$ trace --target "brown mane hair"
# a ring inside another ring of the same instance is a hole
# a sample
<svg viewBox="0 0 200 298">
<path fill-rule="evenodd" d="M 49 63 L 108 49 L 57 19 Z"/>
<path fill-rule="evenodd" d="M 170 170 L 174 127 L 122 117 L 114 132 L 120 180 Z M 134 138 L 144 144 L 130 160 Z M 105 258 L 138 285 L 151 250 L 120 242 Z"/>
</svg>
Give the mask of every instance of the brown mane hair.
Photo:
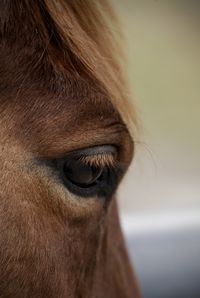
<svg viewBox="0 0 200 298">
<path fill-rule="evenodd" d="M 42 56 L 47 52 L 54 68 L 57 71 L 66 71 L 66 67 L 72 71 L 78 76 L 88 76 L 100 87 L 108 94 L 110 99 L 121 115 L 123 120 L 132 131 L 136 123 L 136 118 L 133 106 L 130 102 L 128 90 L 123 69 L 124 55 L 122 49 L 122 37 L 116 16 L 108 0 L 95 1 L 87 0 L 66 1 L 64 0 L 57 0 L 31 1 L 25 0 L 21 1 L 13 0 L 8 0 L 6 5 L 3 6 L 4 11 L 0 26 L 4 33 L 9 23 L 15 19 L 12 30 L 16 30 L 18 18 L 24 18 L 27 14 L 30 21 L 36 30 L 41 39 L 43 49 Z"/>
<path fill-rule="evenodd" d="M 50 16 L 54 23 L 55 28 L 62 42 L 61 49 L 69 49 L 74 57 L 74 59 L 84 66 L 87 74 L 96 80 L 109 94 L 109 96 L 115 107 L 117 108 L 126 124 L 130 124 L 136 121 L 135 115 L 133 108 L 129 101 L 126 83 L 124 79 L 124 75 L 122 65 L 123 61 L 122 42 L 122 38 L 116 17 L 112 8 L 107 0 L 99 1 L 92 1 L 88 0 L 84 1 L 79 0 L 66 2 L 61 0 L 57 1 L 46 0 L 45 3 Z"/>
</svg>

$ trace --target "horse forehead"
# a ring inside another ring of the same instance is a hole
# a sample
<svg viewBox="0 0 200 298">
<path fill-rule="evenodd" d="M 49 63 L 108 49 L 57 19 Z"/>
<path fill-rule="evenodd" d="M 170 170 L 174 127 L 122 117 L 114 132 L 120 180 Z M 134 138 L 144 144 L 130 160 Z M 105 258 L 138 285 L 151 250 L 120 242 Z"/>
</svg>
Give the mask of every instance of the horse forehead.
<svg viewBox="0 0 200 298">
<path fill-rule="evenodd" d="M 120 117 L 107 96 L 93 85 L 87 82 L 81 80 L 77 80 L 72 83 L 69 81 L 57 89 L 51 85 L 39 85 L 34 84 L 21 86 L 20 90 L 10 92 L 5 100 L 6 112 L 3 109 L 3 101 L 0 100 L 0 114 L 4 113 L 4 120 L 1 116 L 0 127 L 0 132 L 4 131 L 4 136 L 13 135 L 23 144 L 27 145 L 31 150 L 35 150 L 44 154 L 62 154 L 66 151 L 87 146 L 101 144 L 109 141 L 104 137 L 111 134 L 113 139 L 117 137 L 117 132 L 115 127 L 119 127 L 121 122 Z M 1 138 L 1 143 L 5 141 Z M 8 132 L 10 129 L 10 135 Z"/>
<path fill-rule="evenodd" d="M 22 119 L 24 121 L 23 125 L 32 125 L 33 123 L 39 127 L 41 125 L 45 126 L 46 125 L 59 128 L 61 124 L 66 130 L 74 128 L 81 130 L 82 126 L 92 125 L 103 126 L 107 126 L 108 123 L 121 122 L 119 114 L 111 102 L 108 96 L 90 83 L 79 80 L 71 82 L 67 81 L 61 85 L 52 92 L 52 84 L 47 90 L 46 86 L 37 90 L 37 85 L 31 89 L 28 88 L 22 96 L 18 95 L 19 98 L 15 104 L 18 108 L 17 111 L 14 107 L 13 112 L 17 114 L 18 120 Z"/>
</svg>

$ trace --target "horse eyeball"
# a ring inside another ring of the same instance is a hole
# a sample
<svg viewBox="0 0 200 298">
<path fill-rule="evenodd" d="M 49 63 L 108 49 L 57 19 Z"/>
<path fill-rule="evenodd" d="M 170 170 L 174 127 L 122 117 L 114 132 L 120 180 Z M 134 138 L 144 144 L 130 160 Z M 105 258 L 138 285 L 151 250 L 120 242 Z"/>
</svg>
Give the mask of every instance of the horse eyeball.
<svg viewBox="0 0 200 298">
<path fill-rule="evenodd" d="M 88 164 L 83 164 L 81 161 L 77 160 L 69 160 L 64 163 L 63 168 L 63 172 L 66 178 L 73 184 L 83 188 L 86 187 L 86 188 L 95 185 L 100 179 L 102 175 L 103 169 L 104 168 L 92 166 Z"/>
<path fill-rule="evenodd" d="M 59 174 L 60 182 L 62 182 L 67 189 L 69 191 L 74 194 L 79 198 L 91 198 L 91 197 L 107 199 L 111 198 L 117 187 L 120 178 L 123 172 L 121 165 L 117 160 L 117 152 L 115 147 L 111 145 L 102 145 L 78 150 L 68 153 L 65 157 L 59 158 L 54 160 L 53 165 L 56 165 L 56 170 Z"/>
</svg>

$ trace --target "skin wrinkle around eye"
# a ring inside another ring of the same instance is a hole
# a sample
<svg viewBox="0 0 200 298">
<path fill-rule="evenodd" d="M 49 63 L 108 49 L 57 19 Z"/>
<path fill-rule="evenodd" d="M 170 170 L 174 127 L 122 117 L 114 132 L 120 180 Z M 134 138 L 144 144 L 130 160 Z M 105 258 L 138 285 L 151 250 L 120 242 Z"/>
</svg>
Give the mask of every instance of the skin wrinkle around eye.
<svg viewBox="0 0 200 298">
<path fill-rule="evenodd" d="M 70 214 L 70 210 L 74 217 L 87 217 L 92 212 L 97 213 L 101 210 L 103 206 L 103 202 L 94 197 L 87 199 L 87 202 L 83 200 L 79 199 L 77 201 L 77 196 L 72 194 L 60 183 L 58 183 L 56 175 L 48 170 L 43 169 L 37 165 L 33 162 L 37 156 L 35 156 L 34 152 L 29 152 L 28 157 L 27 154 L 26 147 L 24 148 L 23 144 L 19 143 L 20 147 L 19 152 L 22 154 L 19 162 L 17 150 L 16 155 L 15 164 L 16 168 L 21 167 L 21 171 L 23 176 L 25 175 L 25 179 L 24 182 L 27 186 L 28 192 L 30 192 L 30 198 L 31 194 L 29 184 L 25 181 L 30 178 L 31 183 L 31 178 L 34 174 L 33 182 L 38 185 L 41 193 L 41 200 L 38 201 L 38 207 L 44 200 L 44 208 L 55 210 L 54 212 L 58 213 L 63 214 L 64 217 Z M 114 155 L 110 154 L 106 156 L 100 155 L 97 160 L 96 156 L 85 157 L 85 161 L 90 162 L 100 163 L 102 164 L 113 163 Z M 103 139 L 106 140 L 115 140 L 115 143 L 119 144 L 122 140 L 126 140 L 126 133 L 123 133 L 120 139 L 118 131 L 115 132 L 115 134 L 111 134 L 106 131 L 106 135 L 104 129 L 102 129 L 102 133 L 104 130 Z M 125 170 L 127 166 L 126 159 L 127 157 L 126 152 L 127 149 L 129 152 L 129 146 L 121 146 L 126 149 L 125 151 L 119 152 L 119 156 L 117 157 L 117 161 L 124 162 L 125 166 Z M 96 136 L 99 141 L 100 145 L 102 145 L 101 139 L 98 134 Z M 24 164 L 23 155 L 27 158 Z M 91 139 L 87 140 L 91 146 Z M 60 211 L 58 211 L 59 204 L 63 208 L 59 208 Z M 95 146 L 99 143 L 95 142 Z M 26 169 L 28 171 L 25 174 Z M 82 147 L 84 145 L 79 145 Z M 21 153 L 24 151 L 24 154 Z M 34 190 L 31 191 L 34 193 Z M 125 157 L 124 159 L 123 154 Z"/>
<path fill-rule="evenodd" d="M 99 146 L 108 144 L 116 146 L 118 150 L 117 162 L 124 163 L 123 172 L 124 174 L 132 158 L 133 144 L 131 141 L 130 136 L 126 127 L 110 105 L 106 102 L 102 103 L 100 99 L 95 104 L 95 108 L 91 103 L 89 106 L 89 98 L 85 107 L 81 107 L 81 114 L 79 114 L 79 107 L 76 103 L 65 98 L 54 116 L 54 106 L 55 100 L 52 101 L 51 94 L 48 100 L 50 101 L 47 106 L 41 96 L 37 97 L 35 93 L 37 100 L 34 105 L 34 109 L 31 110 L 31 106 L 34 102 L 33 97 L 25 103 L 24 99 L 16 105 L 21 114 L 15 113 L 16 117 L 12 116 L 14 107 L 11 105 L 7 110 L 7 118 L 2 119 L 5 123 L 4 127 L 10 127 L 10 133 L 15 140 L 15 135 L 26 156 L 29 151 L 30 154 L 29 163 L 29 171 L 28 175 L 35 173 L 35 184 L 39 186 L 45 205 L 50 209 L 58 211 L 59 202 L 61 207 L 59 212 L 65 216 L 70 213 L 70 208 L 73 216 L 85 216 L 93 212 L 95 213 L 103 207 L 103 202 L 94 197 L 86 200 L 77 200 L 77 196 L 70 193 L 57 179 L 56 175 L 52 173 L 47 169 L 45 170 L 40 167 L 36 167 L 32 165 L 30 170 L 31 159 L 46 157 L 49 158 L 56 158 L 59 156 L 64 156 L 71 151 L 94 146 Z M 100 158 L 92 157 L 92 162 L 105 164 L 109 161 L 110 165 L 112 157 L 105 156 Z M 5 121 L 11 119 L 8 125 Z M 84 160 L 91 161 L 91 157 Z M 42 203 L 39 200 L 38 205 Z M 103 119 L 100 115 L 104 115 Z"/>
<path fill-rule="evenodd" d="M 80 149 L 90 147 L 96 146 L 100 146 L 104 144 L 109 144 L 117 147 L 122 149 L 123 151 L 127 151 L 127 154 L 124 155 L 125 162 L 129 163 L 132 156 L 133 155 L 129 153 L 132 151 L 132 143 L 130 142 L 130 138 L 128 132 L 120 126 L 114 126 L 107 128 L 101 128 L 99 127 L 94 130 L 94 126 L 87 130 L 83 129 L 82 131 L 77 131 L 70 135 L 70 140 L 69 142 L 66 134 L 66 137 L 58 134 L 54 139 L 49 138 L 41 140 L 40 143 L 40 148 L 37 149 L 38 154 L 41 156 L 45 156 L 51 158 L 59 156 L 63 156 L 69 152 Z M 129 159 L 126 158 L 129 157 Z"/>
</svg>

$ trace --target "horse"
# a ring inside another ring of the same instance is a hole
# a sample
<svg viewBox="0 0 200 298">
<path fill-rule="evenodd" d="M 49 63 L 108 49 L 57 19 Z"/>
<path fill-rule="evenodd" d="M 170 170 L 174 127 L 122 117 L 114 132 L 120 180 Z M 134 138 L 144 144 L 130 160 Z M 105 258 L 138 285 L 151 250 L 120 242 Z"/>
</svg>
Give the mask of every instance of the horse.
<svg viewBox="0 0 200 298">
<path fill-rule="evenodd" d="M 119 219 L 116 197 L 117 189 L 131 162 L 134 151 L 134 136 L 132 128 L 136 121 L 133 117 L 134 111 L 130 104 L 121 58 L 120 41 L 117 19 L 110 3 L 106 0 L 97 1 L 85 0 L 0 0 L 0 174 L 0 298 L 7 298 L 103 298 L 136 298 L 140 297 L 137 281 L 130 262 Z"/>
</svg>

